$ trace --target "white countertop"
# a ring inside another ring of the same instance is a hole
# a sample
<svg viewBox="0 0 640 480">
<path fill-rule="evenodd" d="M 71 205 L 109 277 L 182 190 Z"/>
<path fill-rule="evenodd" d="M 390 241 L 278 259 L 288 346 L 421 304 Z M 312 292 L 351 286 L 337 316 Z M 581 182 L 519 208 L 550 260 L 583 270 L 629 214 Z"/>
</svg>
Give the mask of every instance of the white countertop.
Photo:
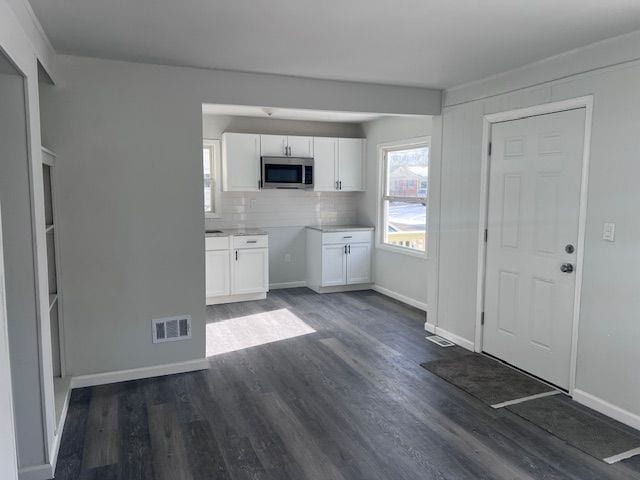
<svg viewBox="0 0 640 480">
<path fill-rule="evenodd" d="M 238 236 L 261 235 L 269 235 L 266 231 L 258 229 L 212 229 L 213 231 L 206 231 L 205 234 L 206 237 L 217 237 Z"/>
<path fill-rule="evenodd" d="M 333 232 L 356 231 L 372 231 L 375 229 L 373 226 L 357 225 L 323 225 L 321 226 L 307 226 L 307 228 L 319 231 L 325 233 Z"/>
</svg>

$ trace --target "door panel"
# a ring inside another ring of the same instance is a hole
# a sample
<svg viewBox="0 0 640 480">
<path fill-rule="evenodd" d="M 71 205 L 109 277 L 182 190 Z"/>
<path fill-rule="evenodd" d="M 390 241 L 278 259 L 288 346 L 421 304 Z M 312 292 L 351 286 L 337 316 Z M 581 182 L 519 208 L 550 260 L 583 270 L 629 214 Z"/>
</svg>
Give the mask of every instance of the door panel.
<svg viewBox="0 0 640 480">
<path fill-rule="evenodd" d="M 364 140 L 360 139 L 338 138 L 338 178 L 341 183 L 341 190 L 346 191 L 362 191 L 364 188 L 363 184 L 364 154 Z"/>
<path fill-rule="evenodd" d="M 347 284 L 354 284 L 369 283 L 371 280 L 371 244 L 367 243 L 359 244 L 348 244 L 347 265 Z"/>
<path fill-rule="evenodd" d="M 338 140 L 334 138 L 315 137 L 314 140 L 314 191 L 336 191 L 337 144 Z"/>
<path fill-rule="evenodd" d="M 239 249 L 234 251 L 235 258 L 232 261 L 232 294 L 239 294 L 260 293 L 268 291 L 268 249 Z"/>
<path fill-rule="evenodd" d="M 258 191 L 260 178 L 259 135 L 247 134 L 225 133 L 223 137 L 223 191 Z"/>
<path fill-rule="evenodd" d="M 217 296 L 230 295 L 230 255 L 229 250 L 221 250 L 219 251 L 205 251 L 205 258 L 206 265 L 205 294 L 207 298 Z"/>
<path fill-rule="evenodd" d="M 260 135 L 260 156 L 285 156 L 285 148 L 287 140 L 287 136 L 277 135 Z"/>
<path fill-rule="evenodd" d="M 287 139 L 289 150 L 289 156 L 298 157 L 314 157 L 313 141 L 313 137 L 299 136 L 288 136 Z"/>
<path fill-rule="evenodd" d="M 483 350 L 567 390 L 569 386 L 571 344 L 576 272 L 564 273 L 559 269 L 564 262 L 575 266 L 577 254 L 564 251 L 567 244 L 577 245 L 585 115 L 585 108 L 494 124 L 492 128 L 492 151 L 490 169 L 485 301 L 485 324 L 483 332 Z"/>
<path fill-rule="evenodd" d="M 323 245 L 322 250 L 322 286 L 331 286 L 346 285 L 346 268 L 347 266 L 346 261 L 345 244 L 335 244 L 333 245 Z"/>
</svg>

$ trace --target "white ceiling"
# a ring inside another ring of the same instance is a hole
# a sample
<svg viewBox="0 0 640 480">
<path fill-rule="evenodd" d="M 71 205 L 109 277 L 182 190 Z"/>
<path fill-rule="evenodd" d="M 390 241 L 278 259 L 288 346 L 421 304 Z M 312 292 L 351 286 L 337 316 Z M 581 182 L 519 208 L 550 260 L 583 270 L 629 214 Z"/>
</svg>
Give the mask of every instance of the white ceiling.
<svg viewBox="0 0 640 480">
<path fill-rule="evenodd" d="M 71 54 L 176 65 L 204 67 L 389 84 L 437 87 L 450 87 L 488 76 L 610 37 L 640 29 L 640 0 L 629 0 L 29 0 L 57 51 Z"/>
<path fill-rule="evenodd" d="M 255 117 L 260 117 L 284 120 L 311 121 L 346 123 L 363 123 L 381 118 L 385 115 L 367 113 L 360 113 L 329 111 L 296 109 L 280 108 L 269 108 L 253 106 L 212 104 L 203 104 L 202 109 L 203 114 Z"/>
</svg>

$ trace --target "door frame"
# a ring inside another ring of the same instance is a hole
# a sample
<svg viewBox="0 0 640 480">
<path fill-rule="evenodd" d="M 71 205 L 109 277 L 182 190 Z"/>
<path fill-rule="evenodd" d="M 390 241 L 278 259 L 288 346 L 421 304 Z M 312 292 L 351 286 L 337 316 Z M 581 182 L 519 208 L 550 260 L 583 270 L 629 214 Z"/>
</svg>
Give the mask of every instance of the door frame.
<svg viewBox="0 0 640 480">
<path fill-rule="evenodd" d="M 571 99 L 486 115 L 483 118 L 480 213 L 478 235 L 477 294 L 474 351 L 480 353 L 483 349 L 483 332 L 482 317 L 484 310 L 486 279 L 486 253 L 485 232 L 488 222 L 488 205 L 490 164 L 489 145 L 491 140 L 492 128 L 493 123 L 511 121 L 541 115 L 561 112 L 585 107 L 585 118 L 583 144 L 582 175 L 579 208 L 576 272 L 576 279 L 573 310 L 570 367 L 569 394 L 573 395 L 575 387 L 581 291 L 582 285 L 586 223 L 587 194 L 594 96 L 590 95 Z"/>
</svg>

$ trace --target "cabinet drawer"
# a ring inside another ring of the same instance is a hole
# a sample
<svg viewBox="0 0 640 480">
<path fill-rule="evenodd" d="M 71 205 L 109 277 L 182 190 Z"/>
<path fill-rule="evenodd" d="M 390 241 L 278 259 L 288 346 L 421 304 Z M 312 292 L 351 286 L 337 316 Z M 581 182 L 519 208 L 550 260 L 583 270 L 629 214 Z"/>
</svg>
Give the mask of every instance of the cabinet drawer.
<svg viewBox="0 0 640 480">
<path fill-rule="evenodd" d="M 227 236 L 225 237 L 205 237 L 205 251 L 218 250 L 229 250 L 229 237 Z"/>
<path fill-rule="evenodd" d="M 268 247 L 268 235 L 244 235 L 240 236 L 233 236 L 233 249 L 254 248 L 264 248 Z"/>
<path fill-rule="evenodd" d="M 335 232 L 323 233 L 322 238 L 322 242 L 324 245 L 331 244 L 361 243 L 372 243 L 372 231 L 345 231 L 343 232 Z"/>
</svg>

